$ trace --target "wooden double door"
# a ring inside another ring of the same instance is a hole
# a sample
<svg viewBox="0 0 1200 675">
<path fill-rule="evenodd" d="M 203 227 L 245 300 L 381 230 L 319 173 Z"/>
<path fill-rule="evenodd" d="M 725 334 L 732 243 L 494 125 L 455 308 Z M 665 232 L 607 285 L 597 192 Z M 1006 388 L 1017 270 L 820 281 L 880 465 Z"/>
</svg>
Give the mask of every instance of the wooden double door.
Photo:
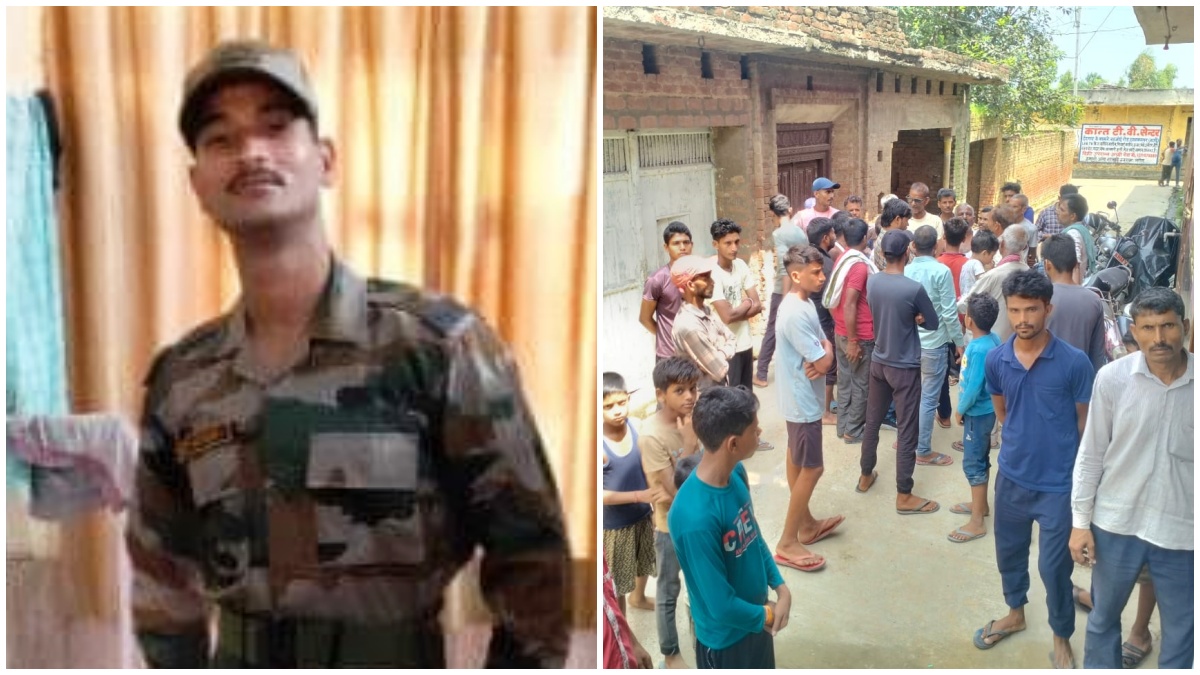
<svg viewBox="0 0 1200 675">
<path fill-rule="evenodd" d="M 832 124 L 780 124 L 776 126 L 778 178 L 778 191 L 788 197 L 795 211 L 800 211 L 806 199 L 812 196 L 812 184 L 815 179 L 822 176 L 829 177 L 830 161 Z"/>
</svg>

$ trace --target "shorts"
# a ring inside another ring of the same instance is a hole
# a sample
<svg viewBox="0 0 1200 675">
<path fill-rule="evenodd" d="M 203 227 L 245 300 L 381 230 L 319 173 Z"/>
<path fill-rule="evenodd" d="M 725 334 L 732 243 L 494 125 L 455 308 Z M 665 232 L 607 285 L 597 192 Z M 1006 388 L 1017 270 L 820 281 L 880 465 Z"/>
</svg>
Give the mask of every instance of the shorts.
<svg viewBox="0 0 1200 675">
<path fill-rule="evenodd" d="M 790 460 L 793 465 L 804 468 L 823 468 L 822 427 L 821 420 L 807 423 L 786 422 L 787 434 L 787 444 Z"/>
<path fill-rule="evenodd" d="M 653 515 L 652 513 L 636 523 L 623 528 L 603 530 L 603 543 L 605 557 L 618 595 L 622 596 L 634 590 L 635 577 L 652 576 L 656 574 Z"/>
</svg>

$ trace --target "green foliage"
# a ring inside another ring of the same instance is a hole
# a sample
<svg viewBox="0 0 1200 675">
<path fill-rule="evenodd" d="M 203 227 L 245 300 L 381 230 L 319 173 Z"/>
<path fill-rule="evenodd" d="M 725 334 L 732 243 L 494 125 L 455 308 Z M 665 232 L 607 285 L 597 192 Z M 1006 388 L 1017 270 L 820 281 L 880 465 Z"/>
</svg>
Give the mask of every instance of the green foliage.
<svg viewBox="0 0 1200 675">
<path fill-rule="evenodd" d="M 997 6 L 920 7 L 895 7 L 911 46 L 922 49 L 938 48 L 1008 68 L 1010 81 L 1004 85 L 973 85 L 970 89 L 971 102 L 982 110 L 985 121 L 998 123 L 1003 134 L 1025 134 L 1033 132 L 1041 124 L 1076 125 L 1082 113 L 1081 100 L 1073 96 L 1070 86 L 1063 87 L 1056 76 L 1058 59 L 1062 55 L 1051 39 L 1052 21 L 1069 16 L 1067 8 Z"/>
<path fill-rule="evenodd" d="M 1107 83 L 1104 78 L 1097 73 L 1091 71 L 1080 83 L 1080 89 L 1094 89 Z"/>
<path fill-rule="evenodd" d="M 1162 69 L 1158 69 L 1154 58 L 1148 48 L 1140 53 L 1126 71 L 1125 75 L 1130 89 L 1169 89 L 1174 88 L 1174 81 L 1177 75 L 1177 69 L 1173 64 L 1169 64 Z"/>
</svg>

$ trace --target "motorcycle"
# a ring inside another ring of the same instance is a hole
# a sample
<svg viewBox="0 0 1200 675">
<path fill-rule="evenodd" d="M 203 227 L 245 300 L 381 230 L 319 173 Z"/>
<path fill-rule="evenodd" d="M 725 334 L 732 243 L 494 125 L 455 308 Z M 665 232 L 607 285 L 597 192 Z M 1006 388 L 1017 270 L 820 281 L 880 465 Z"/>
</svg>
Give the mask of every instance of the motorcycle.
<svg viewBox="0 0 1200 675">
<path fill-rule="evenodd" d="M 1117 202 L 1109 201 L 1106 206 L 1113 212 L 1113 219 L 1110 220 L 1107 213 L 1103 211 L 1095 211 L 1086 216 L 1085 223 L 1092 235 L 1097 257 L 1095 269 L 1101 270 L 1107 267 L 1121 235 Z"/>
<path fill-rule="evenodd" d="M 1126 291 L 1132 278 L 1132 272 L 1127 266 L 1119 265 L 1102 270 L 1084 280 L 1082 285 L 1098 295 L 1102 301 L 1104 309 L 1105 339 L 1106 351 L 1110 362 L 1125 355 L 1123 336 L 1128 328 L 1121 319 L 1129 319 L 1123 310 L 1123 299 L 1128 296 Z"/>
</svg>

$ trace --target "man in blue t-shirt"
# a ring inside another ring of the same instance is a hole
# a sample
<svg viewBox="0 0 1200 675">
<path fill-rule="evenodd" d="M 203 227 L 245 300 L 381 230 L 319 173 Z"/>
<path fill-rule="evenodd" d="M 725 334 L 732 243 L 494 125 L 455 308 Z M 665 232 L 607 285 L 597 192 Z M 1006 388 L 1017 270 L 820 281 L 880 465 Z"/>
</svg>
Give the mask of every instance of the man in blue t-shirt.
<svg viewBox="0 0 1200 675">
<path fill-rule="evenodd" d="M 773 637 L 786 626 L 792 599 L 755 520 L 745 469 L 740 463 L 754 455 L 758 447 L 757 399 L 749 390 L 718 386 L 703 393 L 692 410 L 693 429 L 705 450 L 692 475 L 682 482 L 668 516 L 670 534 L 688 589 L 696 638 L 697 668 L 775 668 Z M 768 601 L 768 587 L 776 589 L 777 600 Z"/>
<path fill-rule="evenodd" d="M 998 421 L 1003 423 L 995 491 L 994 532 L 997 560 L 1005 600 L 1011 611 L 1004 617 L 990 622 L 974 634 L 974 645 L 980 649 L 989 649 L 1007 636 L 1026 628 L 1024 608 L 1029 586 L 1029 560 L 1032 526 L 1036 521 L 1039 529 L 1039 571 L 1047 593 L 1049 622 L 1053 632 L 1052 665 L 1057 668 L 1076 667 L 1069 640 L 1076 628 L 1070 576 L 1073 566 L 1068 546 L 1072 524 L 1070 493 L 1075 459 L 1087 415 L 1094 374 L 1090 360 L 1082 351 L 1053 336 L 1045 327 L 1054 289 L 1053 282 L 1035 270 L 1024 270 L 1007 277 L 1002 286 L 1007 316 L 1015 335 L 988 354 L 985 364 L 986 381 Z"/>
</svg>

